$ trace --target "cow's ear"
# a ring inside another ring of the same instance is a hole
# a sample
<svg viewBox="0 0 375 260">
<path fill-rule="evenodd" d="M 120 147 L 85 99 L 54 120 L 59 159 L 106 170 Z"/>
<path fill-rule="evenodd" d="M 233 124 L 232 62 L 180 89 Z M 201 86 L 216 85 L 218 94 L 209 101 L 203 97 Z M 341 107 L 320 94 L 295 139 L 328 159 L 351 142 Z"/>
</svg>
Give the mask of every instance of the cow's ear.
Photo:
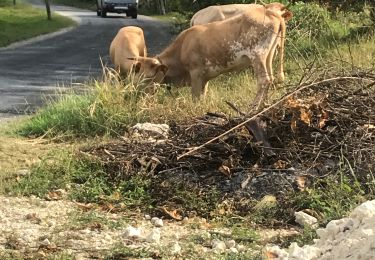
<svg viewBox="0 0 375 260">
<path fill-rule="evenodd" d="M 285 21 L 289 21 L 293 16 L 293 13 L 292 12 L 287 10 L 287 11 L 284 12 L 284 14 L 282 14 L 282 18 L 283 17 Z"/>
<path fill-rule="evenodd" d="M 134 63 L 132 68 L 133 72 L 138 73 L 140 72 L 141 66 L 141 62 L 138 62 Z"/>
<path fill-rule="evenodd" d="M 161 72 L 160 71 L 164 73 L 162 74 L 166 74 L 168 70 L 168 67 L 166 65 L 162 64 L 158 66 L 157 71 L 157 72 Z"/>
</svg>

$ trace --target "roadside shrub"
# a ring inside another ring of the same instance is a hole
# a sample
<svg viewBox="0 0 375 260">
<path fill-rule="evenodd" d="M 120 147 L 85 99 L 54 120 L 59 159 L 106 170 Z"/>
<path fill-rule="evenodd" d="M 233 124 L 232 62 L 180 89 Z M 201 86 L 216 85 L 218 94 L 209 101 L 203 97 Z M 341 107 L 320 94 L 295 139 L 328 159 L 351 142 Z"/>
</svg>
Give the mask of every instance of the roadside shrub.
<svg viewBox="0 0 375 260">
<path fill-rule="evenodd" d="M 370 10 L 372 9 L 367 7 L 358 11 L 349 11 L 345 12 L 339 9 L 330 11 L 326 6 L 314 3 L 296 2 L 290 8 L 293 13 L 293 18 L 287 24 L 287 46 L 288 51 L 295 55 L 301 55 L 305 56 L 326 51 L 331 48 L 336 47 L 341 43 L 354 40 L 357 41 L 360 36 L 372 33 L 369 29 L 370 19 Z"/>
</svg>

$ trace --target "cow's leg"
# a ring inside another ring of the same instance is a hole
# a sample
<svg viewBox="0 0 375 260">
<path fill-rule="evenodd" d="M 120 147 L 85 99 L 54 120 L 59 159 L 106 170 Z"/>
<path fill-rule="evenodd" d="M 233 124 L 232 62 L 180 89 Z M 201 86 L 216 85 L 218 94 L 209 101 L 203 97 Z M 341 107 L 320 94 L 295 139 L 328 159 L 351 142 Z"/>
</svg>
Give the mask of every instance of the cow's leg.
<svg viewBox="0 0 375 260">
<path fill-rule="evenodd" d="M 257 91 L 256 96 L 254 100 L 253 109 L 258 110 L 262 108 L 267 97 L 269 85 L 271 84 L 271 80 L 269 74 L 268 76 L 266 61 L 267 63 L 267 57 L 265 57 L 259 56 L 254 59 L 253 65 L 256 77 L 257 77 Z"/>
<path fill-rule="evenodd" d="M 267 70 L 270 77 L 271 82 L 274 82 L 273 67 L 273 60 L 276 49 L 276 48 L 279 44 L 279 38 L 277 37 L 273 42 L 270 50 L 268 54 L 266 63 L 267 65 Z"/>
<path fill-rule="evenodd" d="M 280 48 L 279 53 L 279 59 L 280 57 L 279 66 L 279 70 L 277 78 L 277 81 L 281 83 L 282 82 L 285 80 L 284 69 L 284 56 L 285 42 L 286 28 L 284 19 L 281 19 L 280 22 L 280 31 L 278 35 L 278 40 Z"/>
<path fill-rule="evenodd" d="M 206 95 L 208 82 L 206 82 L 208 81 L 203 79 L 201 71 L 195 70 L 190 72 L 191 82 L 192 92 L 192 96 L 193 100 L 198 100 Z"/>
</svg>

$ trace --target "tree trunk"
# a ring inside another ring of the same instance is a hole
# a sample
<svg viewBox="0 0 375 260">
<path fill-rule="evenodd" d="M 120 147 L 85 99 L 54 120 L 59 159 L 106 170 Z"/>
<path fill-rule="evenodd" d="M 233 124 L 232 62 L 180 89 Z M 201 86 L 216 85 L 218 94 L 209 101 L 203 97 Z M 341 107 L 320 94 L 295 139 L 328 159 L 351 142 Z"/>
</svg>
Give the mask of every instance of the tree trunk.
<svg viewBox="0 0 375 260">
<path fill-rule="evenodd" d="M 47 14 L 48 21 L 49 20 L 53 19 L 51 17 L 50 3 L 49 0 L 45 0 Z"/>
<path fill-rule="evenodd" d="M 165 5 L 164 0 L 159 0 L 160 13 L 163 15 L 167 14 L 166 13 Z"/>
<path fill-rule="evenodd" d="M 16 0 L 13 0 L 13 5 L 16 5 Z"/>
</svg>

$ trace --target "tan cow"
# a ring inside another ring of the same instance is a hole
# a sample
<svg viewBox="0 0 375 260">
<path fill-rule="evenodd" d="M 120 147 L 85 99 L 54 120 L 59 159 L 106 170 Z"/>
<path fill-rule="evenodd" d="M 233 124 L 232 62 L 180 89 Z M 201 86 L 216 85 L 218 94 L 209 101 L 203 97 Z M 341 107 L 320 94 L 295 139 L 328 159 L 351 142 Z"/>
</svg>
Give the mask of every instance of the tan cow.
<svg viewBox="0 0 375 260">
<path fill-rule="evenodd" d="M 190 26 L 205 24 L 217 21 L 222 21 L 230 18 L 237 15 L 242 14 L 247 11 L 261 7 L 263 5 L 257 4 L 229 4 L 227 5 L 220 5 L 210 6 L 200 10 L 194 14 L 190 21 Z M 282 14 L 280 9 L 281 5 L 280 3 L 271 3 L 269 4 L 264 4 L 265 8 Z"/>
<path fill-rule="evenodd" d="M 143 30 L 141 28 L 133 26 L 128 26 L 120 29 L 115 37 L 111 43 L 110 48 L 110 57 L 112 62 L 117 70 L 122 74 L 126 74 L 132 70 L 138 73 L 141 69 L 140 63 L 136 61 L 139 57 L 147 57 L 147 51 L 144 36 Z M 135 59 L 131 61 L 129 58 Z"/>
<path fill-rule="evenodd" d="M 278 37 L 282 39 L 280 42 L 280 67 L 279 76 L 280 80 L 284 80 L 283 65 L 284 41 L 286 32 L 285 21 L 291 18 L 292 14 L 282 4 L 280 10 L 282 14 L 269 10 L 262 6 L 229 19 L 222 21 L 201 25 L 194 26 L 180 33 L 171 45 L 166 48 L 162 53 L 153 58 L 144 58 L 139 60 L 143 63 L 146 63 L 158 61 L 160 65 L 157 70 L 167 67 L 168 69 L 165 75 L 165 82 L 185 82 L 191 85 L 193 98 L 199 98 L 205 95 L 208 81 L 225 72 L 247 69 L 252 64 L 257 78 L 257 90 L 255 107 L 258 108 L 262 105 L 267 95 L 268 88 L 271 83 L 272 69 L 272 57 L 275 51 Z"/>
</svg>

